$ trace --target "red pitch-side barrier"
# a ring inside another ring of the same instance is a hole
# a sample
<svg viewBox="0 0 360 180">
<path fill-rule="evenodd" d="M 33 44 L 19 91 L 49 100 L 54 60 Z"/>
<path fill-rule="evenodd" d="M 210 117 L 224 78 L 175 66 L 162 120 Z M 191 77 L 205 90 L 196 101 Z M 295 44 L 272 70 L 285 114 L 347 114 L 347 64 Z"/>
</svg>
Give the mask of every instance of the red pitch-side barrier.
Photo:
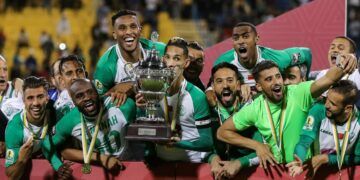
<svg viewBox="0 0 360 180">
<path fill-rule="evenodd" d="M 100 167 L 92 166 L 92 173 L 88 175 L 81 174 L 81 164 L 75 162 L 72 166 L 74 179 L 98 180 L 107 179 L 118 179 L 141 180 L 153 180 L 158 179 L 165 180 L 169 179 L 186 180 L 190 180 L 194 179 L 205 180 L 213 179 L 211 173 L 209 164 L 174 163 L 165 163 L 156 167 L 151 170 L 147 168 L 145 164 L 141 162 L 124 162 L 126 169 L 118 174 L 110 174 Z M 242 170 L 235 179 L 253 179 L 257 180 L 264 179 L 294 179 L 289 176 L 285 170 L 283 171 L 279 168 L 272 168 L 267 172 L 260 168 L 251 168 Z M 31 179 L 54 179 L 54 172 L 47 160 L 32 160 L 31 170 L 25 171 L 25 177 L 29 177 Z M 339 179 L 336 167 L 330 168 L 325 166 L 320 169 L 314 179 Z M 354 167 L 342 168 L 342 179 L 360 179 L 360 166 Z M 5 172 L 4 159 L 0 159 L 0 179 L 2 180 L 7 179 Z M 306 173 L 305 172 L 300 176 L 296 177 L 295 179 L 303 180 Z"/>
</svg>

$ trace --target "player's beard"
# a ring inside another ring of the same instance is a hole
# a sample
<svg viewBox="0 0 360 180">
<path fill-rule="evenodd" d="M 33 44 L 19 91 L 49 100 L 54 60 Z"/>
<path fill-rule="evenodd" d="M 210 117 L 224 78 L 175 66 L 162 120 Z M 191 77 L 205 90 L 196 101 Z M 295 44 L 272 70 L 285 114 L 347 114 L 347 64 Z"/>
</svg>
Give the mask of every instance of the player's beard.
<svg viewBox="0 0 360 180">
<path fill-rule="evenodd" d="M 337 111 L 339 112 L 334 112 L 327 109 L 326 110 L 326 116 L 327 118 L 335 120 L 336 118 L 342 116 L 344 111 L 344 109 Z"/>
<path fill-rule="evenodd" d="M 236 95 L 235 92 L 234 92 L 228 88 L 224 88 L 221 93 L 222 94 L 216 93 L 217 99 L 221 102 L 222 106 L 227 107 L 225 108 L 231 107 L 234 103 L 236 99 Z"/>
<path fill-rule="evenodd" d="M 100 110 L 100 106 L 101 107 L 99 98 L 97 98 L 94 100 L 92 99 L 86 102 L 84 102 L 84 104 L 80 109 L 79 107 L 80 112 L 81 112 L 87 117 L 96 117 L 98 114 Z M 92 103 L 93 106 L 92 109 L 89 110 L 86 106 L 87 103 Z"/>
</svg>

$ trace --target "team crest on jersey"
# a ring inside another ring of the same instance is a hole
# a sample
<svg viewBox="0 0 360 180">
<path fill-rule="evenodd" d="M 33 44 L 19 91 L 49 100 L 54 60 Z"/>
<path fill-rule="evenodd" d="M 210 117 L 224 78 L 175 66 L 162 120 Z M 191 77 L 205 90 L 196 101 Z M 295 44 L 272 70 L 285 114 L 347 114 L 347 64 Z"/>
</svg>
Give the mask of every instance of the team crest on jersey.
<svg viewBox="0 0 360 180">
<path fill-rule="evenodd" d="M 301 55 L 299 54 L 301 53 L 294 53 L 292 56 L 292 65 L 298 64 L 300 60 L 299 60 Z"/>
<path fill-rule="evenodd" d="M 14 151 L 11 149 L 7 149 L 6 154 L 6 163 L 11 164 L 15 163 L 14 162 Z"/>
<path fill-rule="evenodd" d="M 312 130 L 313 128 L 314 123 L 314 119 L 313 116 L 308 116 L 308 117 L 303 128 L 305 130 Z"/>
<path fill-rule="evenodd" d="M 103 91 L 103 85 L 100 81 L 96 79 L 94 82 L 96 83 L 94 83 L 97 90 L 99 91 Z"/>
</svg>

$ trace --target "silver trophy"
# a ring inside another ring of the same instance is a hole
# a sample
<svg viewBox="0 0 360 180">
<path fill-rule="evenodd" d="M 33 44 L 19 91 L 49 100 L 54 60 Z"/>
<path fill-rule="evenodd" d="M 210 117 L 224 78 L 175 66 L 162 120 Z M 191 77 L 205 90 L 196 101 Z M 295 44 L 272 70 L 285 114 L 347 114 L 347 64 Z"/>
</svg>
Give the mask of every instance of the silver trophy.
<svg viewBox="0 0 360 180">
<path fill-rule="evenodd" d="M 168 141 L 171 136 L 171 132 L 170 123 L 168 117 L 164 117 L 164 115 L 157 110 L 162 107 L 160 107 L 159 102 L 164 99 L 167 90 L 171 82 L 174 78 L 174 71 L 166 67 L 166 66 L 159 57 L 159 53 L 153 44 L 152 49 L 147 53 L 147 58 L 139 63 L 139 65 L 131 69 L 132 70 L 126 69 L 127 73 L 135 79 L 135 87 L 138 92 L 142 94 L 147 103 L 145 110 L 145 115 L 137 118 L 135 122 L 130 124 L 127 131 L 126 139 L 132 140 L 155 141 Z M 154 31 L 151 36 L 151 39 L 154 44 L 158 41 L 158 34 Z"/>
</svg>

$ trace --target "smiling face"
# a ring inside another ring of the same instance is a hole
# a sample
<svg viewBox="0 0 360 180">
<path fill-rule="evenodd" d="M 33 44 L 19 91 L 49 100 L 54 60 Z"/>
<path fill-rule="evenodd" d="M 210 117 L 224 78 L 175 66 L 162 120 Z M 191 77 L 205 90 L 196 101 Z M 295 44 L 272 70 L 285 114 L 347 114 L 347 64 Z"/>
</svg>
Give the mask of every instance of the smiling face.
<svg viewBox="0 0 360 180">
<path fill-rule="evenodd" d="M 188 67 L 184 70 L 184 74 L 186 78 L 193 79 L 193 80 L 199 78 L 204 66 L 204 52 L 200 50 L 194 49 L 189 47 L 188 49 L 189 51 L 189 55 L 190 63 Z"/>
<path fill-rule="evenodd" d="M 8 80 L 8 71 L 6 62 L 0 59 L 0 92 L 4 91 L 6 89 Z"/>
<path fill-rule="evenodd" d="M 231 107 L 234 103 L 236 99 L 237 90 L 240 86 L 240 82 L 236 76 L 236 74 L 232 69 L 226 68 L 221 68 L 216 71 L 213 77 L 213 81 L 212 85 L 218 100 L 219 100 L 224 107 Z"/>
<path fill-rule="evenodd" d="M 239 26 L 234 28 L 233 29 L 232 39 L 233 41 L 233 47 L 235 50 L 241 63 L 245 65 L 254 66 L 257 60 L 256 53 L 256 45 L 258 41 L 258 37 L 255 32 L 254 32 L 250 26 Z"/>
<path fill-rule="evenodd" d="M 276 103 L 281 101 L 283 97 L 283 80 L 278 68 L 276 67 L 271 67 L 273 68 L 263 70 L 259 73 L 259 77 L 257 81 L 256 86 L 258 90 L 263 92 L 266 96 L 268 98 L 273 102 Z"/>
<path fill-rule="evenodd" d="M 78 107 L 79 111 L 83 113 L 85 116 L 90 117 L 94 117 L 99 113 L 100 103 L 99 96 L 96 90 L 92 85 L 90 81 L 84 80 L 78 80 L 71 85 L 69 92 L 72 99 L 76 107 Z"/>
<path fill-rule="evenodd" d="M 139 48 L 139 41 L 141 32 L 141 28 L 138 20 L 136 16 L 132 15 L 125 15 L 119 17 L 115 20 L 113 34 L 114 39 L 115 39 L 120 47 L 120 50 L 125 52 L 130 53 L 134 51 L 138 48 Z"/>
<path fill-rule="evenodd" d="M 41 87 L 33 88 L 29 88 L 25 89 L 24 94 L 23 100 L 25 105 L 26 113 L 28 119 L 33 122 L 39 123 L 43 120 L 44 114 L 45 116 L 46 104 L 48 103 L 49 97 L 46 90 L 43 86 L 39 86 Z"/>
<path fill-rule="evenodd" d="M 347 39 L 343 38 L 336 38 L 331 42 L 330 47 L 328 53 L 328 59 L 330 67 L 335 66 L 336 66 L 336 59 L 337 55 L 341 54 L 350 53 L 351 50 L 350 43 Z"/>
</svg>

